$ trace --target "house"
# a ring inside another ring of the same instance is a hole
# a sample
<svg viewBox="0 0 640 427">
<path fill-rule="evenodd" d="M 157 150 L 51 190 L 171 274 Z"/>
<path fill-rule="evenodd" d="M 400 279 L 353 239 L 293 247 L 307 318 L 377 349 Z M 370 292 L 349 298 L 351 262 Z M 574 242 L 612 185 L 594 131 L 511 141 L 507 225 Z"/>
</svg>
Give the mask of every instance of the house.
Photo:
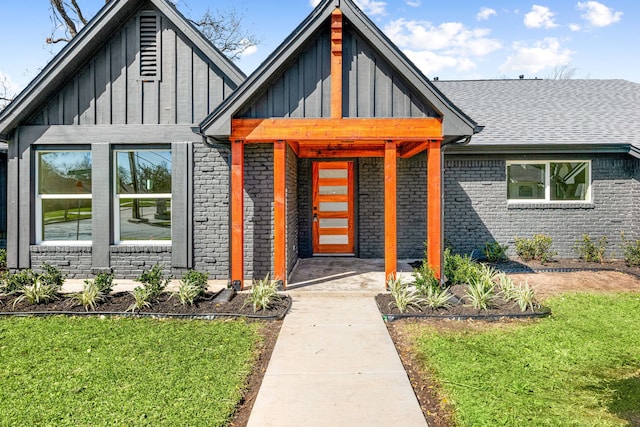
<svg viewBox="0 0 640 427">
<path fill-rule="evenodd" d="M 640 238 L 640 144 L 632 126 L 639 113 L 640 85 L 623 81 L 546 81 L 542 80 L 430 82 L 350 0 L 324 0 L 248 78 L 222 55 L 166 0 L 113 0 L 82 30 L 0 116 L 0 139 L 8 142 L 7 234 L 8 264 L 11 269 L 37 267 L 44 261 L 58 265 L 72 276 L 85 277 L 108 270 L 120 277 L 134 277 L 157 263 L 177 277 L 189 267 L 209 272 L 212 278 L 227 279 L 235 286 L 268 273 L 285 283 L 299 258 L 327 255 L 385 258 L 385 274 L 395 274 L 397 258 L 422 258 L 426 240 L 429 262 L 440 275 L 444 239 L 460 251 L 469 251 L 491 241 L 512 242 L 513 237 L 542 232 L 552 235 L 561 256 L 572 256 L 571 245 L 584 232 L 618 241 L 623 230 L 629 238 Z"/>
</svg>

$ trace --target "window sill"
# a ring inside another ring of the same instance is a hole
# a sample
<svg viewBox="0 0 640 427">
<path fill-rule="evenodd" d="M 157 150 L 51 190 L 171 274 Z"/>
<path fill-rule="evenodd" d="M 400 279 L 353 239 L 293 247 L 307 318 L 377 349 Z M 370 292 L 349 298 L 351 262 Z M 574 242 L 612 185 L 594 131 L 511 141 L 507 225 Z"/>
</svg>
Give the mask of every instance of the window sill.
<svg viewBox="0 0 640 427">
<path fill-rule="evenodd" d="M 157 243 L 141 242 L 136 244 L 128 243 L 123 243 L 112 245 L 110 247 L 110 252 L 113 253 L 166 253 L 171 251 L 172 247 L 170 242 Z"/>
<path fill-rule="evenodd" d="M 86 252 L 92 250 L 92 246 L 91 242 L 42 242 L 37 244 L 30 246 L 30 251 L 36 253 L 45 253 L 58 251 L 65 252 Z"/>
<path fill-rule="evenodd" d="M 564 209 L 594 209 L 595 205 L 591 202 L 552 202 L 523 203 L 515 202 L 507 202 L 507 209 Z"/>
</svg>

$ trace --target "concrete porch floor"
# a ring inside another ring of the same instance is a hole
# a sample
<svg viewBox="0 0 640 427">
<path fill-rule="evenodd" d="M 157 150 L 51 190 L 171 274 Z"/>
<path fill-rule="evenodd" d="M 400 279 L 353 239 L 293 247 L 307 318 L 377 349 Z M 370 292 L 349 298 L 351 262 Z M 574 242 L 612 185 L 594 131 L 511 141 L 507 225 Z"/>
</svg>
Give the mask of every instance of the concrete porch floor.
<svg viewBox="0 0 640 427">
<path fill-rule="evenodd" d="M 366 259 L 351 257 L 330 257 L 320 256 L 318 257 L 300 259 L 290 275 L 287 288 L 287 292 L 353 292 L 378 293 L 385 289 L 385 272 L 384 259 Z M 397 264 L 398 275 L 406 281 L 411 280 L 412 267 L 407 263 L 411 260 L 399 260 Z"/>
</svg>

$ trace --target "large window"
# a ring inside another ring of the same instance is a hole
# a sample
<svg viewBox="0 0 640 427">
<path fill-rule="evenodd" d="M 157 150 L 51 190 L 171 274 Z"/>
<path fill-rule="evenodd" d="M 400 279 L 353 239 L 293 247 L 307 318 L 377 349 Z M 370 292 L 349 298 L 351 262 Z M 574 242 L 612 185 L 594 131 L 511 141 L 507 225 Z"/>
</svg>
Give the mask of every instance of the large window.
<svg viewBox="0 0 640 427">
<path fill-rule="evenodd" d="M 171 150 L 140 150 L 132 151 L 116 150 L 115 155 L 115 229 L 116 241 L 120 243 L 125 242 L 139 243 L 144 242 L 161 242 L 166 243 L 171 240 Z"/>
<path fill-rule="evenodd" d="M 547 161 L 539 162 L 507 162 L 507 196 L 509 201 L 525 202 L 530 201 L 556 202 L 591 201 L 590 188 L 591 174 L 589 161 L 567 161 L 563 162 Z"/>
<path fill-rule="evenodd" d="M 37 179 L 36 214 L 38 225 L 36 233 L 36 239 L 38 243 L 58 242 L 90 242 L 92 238 L 92 164 L 90 151 L 37 151 L 36 160 L 37 164 L 36 173 Z"/>
</svg>

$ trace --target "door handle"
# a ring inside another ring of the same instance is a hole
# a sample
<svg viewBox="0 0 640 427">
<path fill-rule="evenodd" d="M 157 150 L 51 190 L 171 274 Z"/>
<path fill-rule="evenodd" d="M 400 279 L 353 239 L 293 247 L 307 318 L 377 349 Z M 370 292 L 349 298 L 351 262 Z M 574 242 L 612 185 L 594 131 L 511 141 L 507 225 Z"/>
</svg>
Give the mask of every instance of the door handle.
<svg viewBox="0 0 640 427">
<path fill-rule="evenodd" d="M 317 222 L 318 220 L 318 216 L 319 215 L 315 214 L 313 216 L 313 222 Z"/>
</svg>

